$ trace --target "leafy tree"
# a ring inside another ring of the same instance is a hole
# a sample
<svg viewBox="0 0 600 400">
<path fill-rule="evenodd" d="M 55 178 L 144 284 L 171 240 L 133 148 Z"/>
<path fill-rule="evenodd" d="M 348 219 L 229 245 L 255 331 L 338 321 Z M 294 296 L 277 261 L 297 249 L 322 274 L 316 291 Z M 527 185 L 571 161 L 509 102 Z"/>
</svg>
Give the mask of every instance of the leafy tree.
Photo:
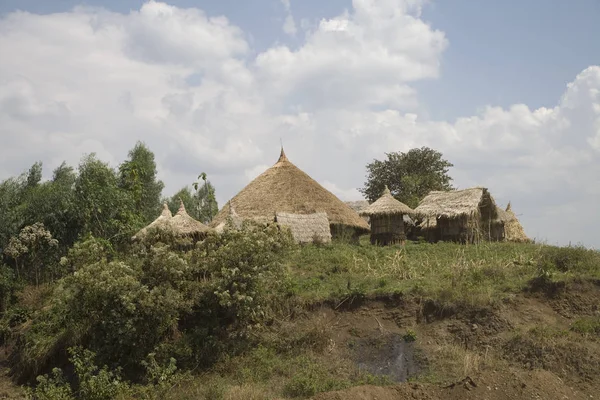
<svg viewBox="0 0 600 400">
<path fill-rule="evenodd" d="M 76 213 L 74 209 L 74 186 L 76 179 L 76 175 L 72 167 L 67 166 L 64 162 L 54 170 L 52 180 L 38 184 L 37 186 L 29 190 L 23 201 L 24 213 L 24 217 L 27 224 L 33 224 L 37 222 L 42 222 L 45 226 L 59 242 L 63 251 L 64 251 L 76 241 L 81 229 L 76 217 Z"/>
<path fill-rule="evenodd" d="M 177 212 L 180 206 L 181 201 L 182 201 L 189 215 L 198 220 L 197 210 L 194 196 L 189 187 L 184 187 L 167 200 L 168 207 L 173 214 Z"/>
<path fill-rule="evenodd" d="M 107 239 L 114 243 L 126 241 L 137 227 L 141 226 L 143 222 L 135 209 L 134 201 L 128 192 L 119 187 L 118 178 L 114 170 L 105 163 L 96 159 L 95 155 L 91 154 L 83 159 L 79 167 L 79 173 L 75 182 L 75 209 L 84 234 L 90 234 L 96 237 Z"/>
<path fill-rule="evenodd" d="M 218 213 L 218 204 L 216 200 L 214 186 L 206 178 L 206 174 L 204 172 L 198 177 L 199 181 L 193 183 L 194 193 L 187 187 L 182 188 L 167 201 L 168 207 L 174 215 L 179 208 L 182 200 L 189 215 L 198 220 L 206 224 L 210 222 L 214 216 Z M 201 179 L 203 182 L 199 183 Z"/>
<path fill-rule="evenodd" d="M 18 234 L 19 230 L 22 225 L 23 219 L 20 205 L 21 205 L 23 190 L 25 186 L 25 174 L 15 178 L 10 178 L 0 183 L 0 249 L 4 248 L 8 243 L 11 237 Z"/>
<path fill-rule="evenodd" d="M 20 271 L 26 266 L 32 269 L 36 286 L 39 285 L 40 277 L 43 268 L 49 265 L 52 261 L 51 259 L 58 244 L 58 241 L 52 237 L 51 233 L 46 229 L 42 223 L 36 223 L 36 224 L 24 227 L 17 237 L 11 238 L 5 250 L 5 254 L 14 259 L 17 277 L 20 277 Z"/>
<path fill-rule="evenodd" d="M 386 184 L 396 199 L 414 208 L 423 197 L 433 190 L 453 190 L 451 183 L 452 179 L 448 174 L 449 168 L 454 165 L 444 159 L 442 153 L 427 147 L 411 149 L 405 153 L 400 152 L 386 153 L 387 159 L 382 161 L 375 160 L 367 165 L 367 180 L 364 187 L 359 189 L 370 202 L 374 201 L 380 197 Z"/>
<path fill-rule="evenodd" d="M 164 186 L 163 182 L 156 178 L 157 172 L 154 154 L 141 142 L 137 142 L 133 149 L 129 151 L 129 159 L 122 163 L 119 168 L 119 186 L 129 192 L 132 196 L 135 208 L 141 215 L 144 222 L 148 223 L 155 219 L 159 212 L 160 208 L 160 197 Z"/>
<path fill-rule="evenodd" d="M 197 210 L 197 219 L 204 223 L 209 223 L 218 212 L 218 204 L 216 199 L 214 186 L 207 179 L 207 174 L 203 172 L 199 175 L 198 180 L 203 180 L 202 184 L 198 181 L 192 185 L 196 191 L 195 195 L 195 199 Z"/>
</svg>

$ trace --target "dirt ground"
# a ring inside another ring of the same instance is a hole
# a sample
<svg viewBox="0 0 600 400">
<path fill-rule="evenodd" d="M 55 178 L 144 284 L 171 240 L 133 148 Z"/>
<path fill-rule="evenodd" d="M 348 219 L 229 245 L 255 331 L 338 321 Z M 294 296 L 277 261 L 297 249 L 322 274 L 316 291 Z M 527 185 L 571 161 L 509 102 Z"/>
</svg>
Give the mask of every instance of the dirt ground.
<svg viewBox="0 0 600 400">
<path fill-rule="evenodd" d="M 344 352 L 363 369 L 375 374 L 386 375 L 397 383 L 387 386 L 361 386 L 341 391 L 318 394 L 314 399 L 323 400 L 346 399 L 352 400 L 423 399 L 600 399 L 600 336 L 598 332 L 587 334 L 573 331 L 572 326 L 576 320 L 600 317 L 600 282 L 590 281 L 549 286 L 536 286 L 522 294 L 511 296 L 500 304 L 482 307 L 445 307 L 411 298 L 402 298 L 357 302 L 335 309 L 324 307 L 314 313 L 329 320 L 332 327 L 334 347 L 338 349 L 338 357 Z"/>
</svg>

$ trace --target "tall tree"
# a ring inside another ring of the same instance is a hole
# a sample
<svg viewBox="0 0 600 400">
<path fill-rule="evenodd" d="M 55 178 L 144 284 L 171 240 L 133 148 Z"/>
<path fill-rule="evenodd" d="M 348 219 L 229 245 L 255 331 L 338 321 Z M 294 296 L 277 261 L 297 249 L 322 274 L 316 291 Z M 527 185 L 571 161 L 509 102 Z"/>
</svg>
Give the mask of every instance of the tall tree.
<svg viewBox="0 0 600 400">
<path fill-rule="evenodd" d="M 131 194 L 136 209 L 141 215 L 144 221 L 148 223 L 156 218 L 160 210 L 160 197 L 164 186 L 163 182 L 156 179 L 157 172 L 154 154 L 141 142 L 137 142 L 135 146 L 128 152 L 129 159 L 123 162 L 119 168 L 119 186 Z"/>
<path fill-rule="evenodd" d="M 214 186 L 208 181 L 206 173 L 202 172 L 198 177 L 198 181 L 193 184 L 196 193 L 194 196 L 197 209 L 197 219 L 206 224 L 212 221 L 213 217 L 218 213 L 218 204 L 216 199 Z"/>
<path fill-rule="evenodd" d="M 444 159 L 442 153 L 427 147 L 410 149 L 407 153 L 400 152 L 386 153 L 387 160 L 375 160 L 367 165 L 367 180 L 364 185 L 359 191 L 371 202 L 379 198 L 386 184 L 395 198 L 411 207 L 416 207 L 421 199 L 433 190 L 453 190 L 451 183 L 452 179 L 448 173 L 453 164 Z"/>
<path fill-rule="evenodd" d="M 79 221 L 82 225 L 84 234 L 88 233 L 96 237 L 107 239 L 114 243 L 126 240 L 133 231 L 143 223 L 140 218 L 135 207 L 134 202 L 129 192 L 120 188 L 117 173 L 107 164 L 97 159 L 94 153 L 83 158 L 79 168 L 79 173 L 75 182 L 75 208 Z"/>
</svg>

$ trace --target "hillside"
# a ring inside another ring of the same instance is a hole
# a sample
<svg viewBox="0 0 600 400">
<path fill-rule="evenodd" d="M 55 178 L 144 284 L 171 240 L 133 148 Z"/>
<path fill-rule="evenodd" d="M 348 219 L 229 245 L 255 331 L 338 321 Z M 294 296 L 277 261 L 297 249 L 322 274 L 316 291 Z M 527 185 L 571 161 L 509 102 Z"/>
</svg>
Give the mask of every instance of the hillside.
<svg viewBox="0 0 600 400">
<path fill-rule="evenodd" d="M 287 398 L 344 399 L 391 399 L 403 396 L 416 399 L 511 399 L 515 398 L 588 399 L 600 390 L 600 253 L 580 248 L 559 248 L 537 244 L 490 243 L 477 245 L 410 243 L 403 247 L 373 247 L 364 241 L 358 246 L 338 242 L 327 246 L 292 247 L 282 255 L 283 271 L 268 280 L 269 293 L 257 293 L 265 298 L 266 317 L 242 339 L 224 338 L 219 356 L 206 363 L 184 363 L 181 338 L 194 337 L 183 312 L 177 330 L 160 337 L 157 353 L 177 358 L 177 371 L 158 363 L 153 371 L 165 379 L 136 378 L 121 354 L 102 358 L 103 363 L 124 366 L 121 374 L 127 383 L 115 396 L 122 399 L 145 398 L 187 399 L 262 399 Z M 19 298 L 21 309 L 29 308 L 30 321 L 13 326 L 11 333 L 27 341 L 27 332 L 48 306 L 53 287 L 25 288 Z M 59 366 L 72 375 L 64 356 L 55 356 L 40 373 L 47 373 L 49 365 Z M 3 396 L 17 398 L 23 393 L 5 378 Z M 3 352 L 10 354 L 16 342 L 8 341 Z M 251 247 L 253 254 L 259 254 L 265 247 Z M 236 238 L 242 257 L 246 247 Z M 253 237 L 263 244 L 266 237 Z M 188 343 L 186 350 L 197 348 Z M 193 256 L 186 262 L 193 266 Z"/>
</svg>

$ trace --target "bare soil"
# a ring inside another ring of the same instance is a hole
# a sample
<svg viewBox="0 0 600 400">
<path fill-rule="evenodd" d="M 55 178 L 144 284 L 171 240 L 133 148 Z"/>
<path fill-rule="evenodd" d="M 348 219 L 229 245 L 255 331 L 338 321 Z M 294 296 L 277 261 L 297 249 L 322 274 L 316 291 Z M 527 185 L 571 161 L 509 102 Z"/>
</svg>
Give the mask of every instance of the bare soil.
<svg viewBox="0 0 600 400">
<path fill-rule="evenodd" d="M 600 335 L 581 335 L 569 329 L 574 321 L 584 317 L 600 317 L 600 281 L 577 281 L 551 285 L 534 282 L 527 292 L 507 297 L 502 303 L 491 306 L 474 307 L 462 306 L 443 307 L 417 298 L 402 298 L 347 302 L 338 308 L 325 306 L 314 314 L 331 322 L 333 347 L 337 349 L 337 356 L 350 358 L 362 369 L 377 375 L 385 375 L 394 383 L 389 386 L 361 386 L 341 391 L 318 394 L 314 399 L 324 400 L 345 399 L 418 399 L 600 399 Z"/>
</svg>

